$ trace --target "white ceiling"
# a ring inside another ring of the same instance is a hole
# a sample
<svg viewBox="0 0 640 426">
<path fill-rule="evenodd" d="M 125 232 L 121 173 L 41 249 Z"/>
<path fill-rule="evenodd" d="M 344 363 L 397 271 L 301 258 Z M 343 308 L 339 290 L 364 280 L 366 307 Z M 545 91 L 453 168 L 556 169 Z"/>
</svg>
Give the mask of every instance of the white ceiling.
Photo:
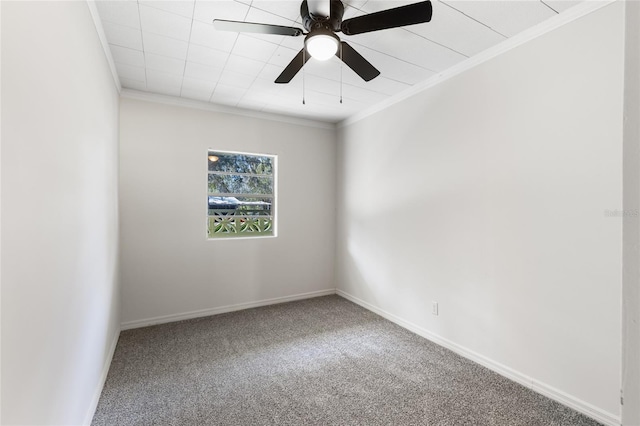
<svg viewBox="0 0 640 426">
<path fill-rule="evenodd" d="M 433 1 L 433 19 L 428 23 L 352 36 L 339 35 L 382 72 L 371 82 L 365 82 L 335 57 L 323 63 L 312 59 L 288 85 L 274 84 L 275 79 L 303 46 L 303 38 L 215 31 L 212 19 L 221 19 L 268 23 L 302 28 L 299 11 L 301 0 L 241 0 L 101 1 L 96 3 L 122 86 L 131 89 L 260 111 L 271 112 L 331 122 L 337 122 L 407 89 L 486 49 L 579 3 L 572 0 L 453 0 Z M 344 19 L 416 2 L 400 0 L 343 0 L 345 7 Z M 302 105 L 303 83 L 306 103 Z M 342 89 L 343 103 L 339 102 Z"/>
</svg>

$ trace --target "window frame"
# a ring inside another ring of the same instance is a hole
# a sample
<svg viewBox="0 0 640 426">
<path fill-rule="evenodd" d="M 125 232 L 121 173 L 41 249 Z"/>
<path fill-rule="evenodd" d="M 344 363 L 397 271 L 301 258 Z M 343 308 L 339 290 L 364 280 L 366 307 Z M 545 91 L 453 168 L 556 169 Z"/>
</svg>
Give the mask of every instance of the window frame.
<svg viewBox="0 0 640 426">
<path fill-rule="evenodd" d="M 278 234 L 278 201 L 278 155 L 269 153 L 258 153 L 238 151 L 232 151 L 208 148 L 206 158 L 207 183 L 206 190 L 207 200 L 206 223 L 206 237 L 207 241 L 250 239 L 277 238 Z M 272 184 L 273 190 L 271 194 L 214 193 L 209 193 L 209 177 L 211 174 L 220 175 L 261 176 L 256 174 L 227 172 L 213 173 L 209 170 L 209 163 L 208 156 L 217 154 L 240 155 L 258 157 L 271 157 L 273 174 L 264 176 L 271 176 L 273 181 Z M 209 196 L 226 197 L 242 197 L 271 198 L 270 214 L 271 222 L 271 233 L 253 235 L 249 232 L 245 233 L 240 232 L 224 234 L 224 233 L 213 236 L 209 233 L 210 219 L 211 218 L 209 204 Z"/>
</svg>

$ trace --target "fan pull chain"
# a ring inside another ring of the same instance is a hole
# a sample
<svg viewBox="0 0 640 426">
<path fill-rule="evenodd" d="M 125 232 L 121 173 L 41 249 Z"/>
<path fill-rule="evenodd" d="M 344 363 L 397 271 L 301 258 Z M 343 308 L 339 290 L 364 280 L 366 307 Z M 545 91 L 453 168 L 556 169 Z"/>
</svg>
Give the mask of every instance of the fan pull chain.
<svg viewBox="0 0 640 426">
<path fill-rule="evenodd" d="M 343 46 L 341 41 L 340 43 L 340 104 L 344 103 L 343 102 L 343 95 L 342 97 L 343 89 L 343 62 L 344 64 L 343 57 Z"/>
<path fill-rule="evenodd" d="M 303 59 L 302 57 L 303 63 L 302 69 L 303 81 L 303 85 L 302 104 L 304 105 L 306 104 L 305 99 L 305 69 L 304 65 L 306 62 L 306 48 L 303 48 Z"/>
</svg>

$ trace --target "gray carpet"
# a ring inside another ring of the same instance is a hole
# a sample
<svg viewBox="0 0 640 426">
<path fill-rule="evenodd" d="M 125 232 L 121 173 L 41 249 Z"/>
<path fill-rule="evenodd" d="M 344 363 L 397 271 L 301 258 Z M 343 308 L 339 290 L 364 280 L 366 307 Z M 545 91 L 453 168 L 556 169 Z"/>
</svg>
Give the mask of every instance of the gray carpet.
<svg viewBox="0 0 640 426">
<path fill-rule="evenodd" d="M 500 376 L 396 325 L 338 296 L 329 296 L 122 332 L 92 425 L 457 425 L 598 425 L 595 421 Z"/>
</svg>

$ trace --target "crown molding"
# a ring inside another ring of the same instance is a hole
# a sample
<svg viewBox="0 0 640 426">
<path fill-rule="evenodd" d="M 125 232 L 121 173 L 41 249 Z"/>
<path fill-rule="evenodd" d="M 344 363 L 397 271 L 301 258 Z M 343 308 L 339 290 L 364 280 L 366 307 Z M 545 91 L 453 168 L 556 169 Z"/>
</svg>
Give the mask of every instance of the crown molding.
<svg viewBox="0 0 640 426">
<path fill-rule="evenodd" d="M 134 90 L 123 88 L 120 94 L 122 98 L 127 98 L 169 105 L 197 109 L 207 111 L 230 114 L 259 119 L 303 126 L 334 130 L 337 126 L 333 123 L 308 119 L 285 115 L 238 108 L 194 100 Z"/>
<path fill-rule="evenodd" d="M 122 86 L 117 71 L 109 46 L 96 5 L 95 0 L 86 0 L 86 3 L 89 9 L 91 15 L 101 44 L 107 61 L 118 92 L 122 92 Z"/>
<path fill-rule="evenodd" d="M 522 32 L 503 41 L 498 44 L 439 73 L 426 80 L 380 102 L 337 123 L 339 129 L 355 123 L 376 113 L 384 110 L 406 99 L 418 94 L 451 78 L 475 67 L 519 46 L 580 18 L 598 10 L 619 0 L 587 0 L 572 8 L 540 23 Z"/>
</svg>

